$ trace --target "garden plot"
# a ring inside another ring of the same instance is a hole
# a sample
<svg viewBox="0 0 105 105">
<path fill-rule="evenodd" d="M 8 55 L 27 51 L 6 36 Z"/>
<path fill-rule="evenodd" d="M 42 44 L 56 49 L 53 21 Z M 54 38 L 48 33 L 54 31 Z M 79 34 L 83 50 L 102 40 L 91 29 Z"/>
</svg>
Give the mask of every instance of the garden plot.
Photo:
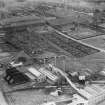
<svg viewBox="0 0 105 105">
<path fill-rule="evenodd" d="M 56 28 L 65 34 L 69 36 L 78 40 L 87 39 L 88 38 L 95 37 L 101 35 L 102 35 L 104 34 L 100 32 L 96 32 L 95 30 L 88 29 L 90 28 L 84 27 L 82 26 L 77 24 L 73 25 L 74 24 L 67 24 L 69 25 L 60 26 L 59 28 L 59 26 Z"/>
</svg>

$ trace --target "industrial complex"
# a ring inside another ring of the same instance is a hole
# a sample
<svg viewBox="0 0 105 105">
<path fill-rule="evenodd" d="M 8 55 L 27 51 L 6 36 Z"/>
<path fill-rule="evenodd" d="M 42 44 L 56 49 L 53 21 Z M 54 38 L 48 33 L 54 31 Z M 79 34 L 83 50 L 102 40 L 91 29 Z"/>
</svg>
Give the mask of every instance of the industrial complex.
<svg viewBox="0 0 105 105">
<path fill-rule="evenodd" d="M 105 1 L 103 0 L 48 0 L 0 0 L 0 105 L 105 105 Z"/>
</svg>

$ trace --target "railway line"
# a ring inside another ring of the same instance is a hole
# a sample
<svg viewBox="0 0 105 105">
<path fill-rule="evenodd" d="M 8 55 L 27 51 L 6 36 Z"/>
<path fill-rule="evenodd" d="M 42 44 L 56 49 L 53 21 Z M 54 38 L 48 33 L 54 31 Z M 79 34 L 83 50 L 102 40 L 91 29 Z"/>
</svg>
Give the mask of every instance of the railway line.
<svg viewBox="0 0 105 105">
<path fill-rule="evenodd" d="M 83 57 L 91 54 L 99 52 L 100 50 L 93 48 L 92 48 L 89 46 L 83 45 L 85 44 L 78 43 L 77 39 L 76 41 L 75 41 L 69 38 L 66 38 L 64 35 L 63 38 L 61 34 L 57 32 L 57 34 L 55 31 L 55 33 L 47 35 L 43 35 L 45 38 L 46 39 L 53 43 L 62 49 L 69 53 L 73 56 L 77 58 Z"/>
<path fill-rule="evenodd" d="M 72 88 L 85 99 L 87 99 L 82 92 L 82 89 L 77 88 L 73 82 L 72 84 L 72 82 L 69 78 L 66 73 L 65 73 L 59 69 L 55 67 L 53 67 L 56 71 L 60 73 L 67 81 Z"/>
<path fill-rule="evenodd" d="M 57 45 L 70 53 L 74 56 L 77 57 L 81 57 L 92 54 L 98 52 L 102 51 L 100 52 L 105 52 L 105 50 L 98 48 L 94 46 L 90 45 L 87 44 L 82 42 L 83 41 L 77 40 L 75 39 L 69 36 L 68 36 L 65 34 L 61 32 L 55 28 L 53 26 L 49 25 L 51 27 L 60 35 L 55 36 L 57 35 L 54 36 L 54 34 L 52 38 L 52 36 L 48 37 L 48 35 L 45 35 L 46 39 L 47 37 L 48 39 L 49 40 Z M 100 32 L 105 33 L 104 28 L 103 29 L 99 26 L 95 27 L 96 26 L 89 24 L 91 25 L 87 24 L 89 25 L 82 23 L 84 24 L 80 23 L 86 27 L 88 27 L 95 30 L 102 31 Z M 28 26 L 30 23 L 30 25 L 35 24 L 38 22 L 33 23 L 35 22 L 28 22 L 24 23 L 24 21 L 21 25 L 22 27 L 24 26 Z M 56 37 L 61 36 L 69 40 L 69 42 L 67 43 L 62 40 L 62 37 L 61 39 Z M 16 26 L 14 27 L 20 27 L 20 24 L 18 23 L 14 24 L 13 23 L 12 27 Z M 44 23 L 44 21 L 41 22 Z M 6 26 L 5 28 L 7 28 Z M 93 50 L 94 48 L 94 52 Z"/>
<path fill-rule="evenodd" d="M 54 33 L 48 34 L 43 34 L 43 36 L 51 42 L 58 46 L 60 48 L 71 54 L 73 56 L 77 58 L 83 57 L 88 55 L 96 53 L 101 51 L 105 52 L 104 50 L 98 48 L 84 43 L 80 41 L 70 37 L 55 29 L 54 28 L 55 32 Z M 41 40 L 40 43 L 40 45 L 39 45 L 38 45 L 37 41 L 34 40 L 35 43 L 36 41 L 35 46 L 37 46 L 37 45 L 40 46 L 42 48 L 41 46 L 45 46 L 43 42 L 43 45 Z M 19 40 L 20 39 L 16 38 L 15 42 L 12 42 L 16 45 L 18 45 L 15 43 L 19 43 Z M 20 45 L 21 46 L 23 45 L 17 44 Z M 69 41 L 64 41 L 67 40 Z M 18 41 L 16 41 L 17 39 Z M 27 49 L 26 47 L 25 49 Z M 22 35 L 23 37 L 23 34 Z M 35 38 L 35 35 L 34 36 Z M 21 44 L 21 41 L 20 42 Z"/>
<path fill-rule="evenodd" d="M 61 32 L 50 25 L 57 33 L 66 38 L 76 42 L 85 46 L 88 47 L 98 50 L 100 52 L 105 52 L 105 50 L 94 46 L 92 45 L 90 45 L 81 41 L 82 40 L 77 40 Z"/>
</svg>

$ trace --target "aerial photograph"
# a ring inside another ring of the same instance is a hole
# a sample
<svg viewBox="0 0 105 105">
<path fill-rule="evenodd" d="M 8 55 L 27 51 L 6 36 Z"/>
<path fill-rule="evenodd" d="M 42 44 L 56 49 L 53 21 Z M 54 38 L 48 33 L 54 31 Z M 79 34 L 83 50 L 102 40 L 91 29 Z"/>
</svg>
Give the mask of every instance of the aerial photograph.
<svg viewBox="0 0 105 105">
<path fill-rule="evenodd" d="M 0 0 L 0 105 L 105 105 L 105 0 Z"/>
</svg>

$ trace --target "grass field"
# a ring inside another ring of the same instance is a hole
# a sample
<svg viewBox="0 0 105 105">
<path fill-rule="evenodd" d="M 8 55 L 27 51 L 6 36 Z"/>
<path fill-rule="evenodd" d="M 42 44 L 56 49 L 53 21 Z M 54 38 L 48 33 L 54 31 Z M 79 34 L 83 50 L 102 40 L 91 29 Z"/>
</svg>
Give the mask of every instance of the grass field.
<svg viewBox="0 0 105 105">
<path fill-rule="evenodd" d="M 77 25 L 79 24 L 76 25 L 74 30 L 71 29 L 75 27 L 74 26 L 71 22 L 71 24 L 66 24 L 61 26 L 57 26 L 55 27 L 63 33 L 69 36 L 78 40 L 86 39 L 89 38 L 101 35 L 103 35 L 103 33 L 93 30 L 92 30 L 87 27 L 83 27 L 82 25 Z"/>
<path fill-rule="evenodd" d="M 103 35 L 104 36 L 99 36 L 91 38 L 85 39 L 82 40 L 82 42 L 93 45 L 94 46 L 105 50 L 105 36 Z"/>
</svg>

